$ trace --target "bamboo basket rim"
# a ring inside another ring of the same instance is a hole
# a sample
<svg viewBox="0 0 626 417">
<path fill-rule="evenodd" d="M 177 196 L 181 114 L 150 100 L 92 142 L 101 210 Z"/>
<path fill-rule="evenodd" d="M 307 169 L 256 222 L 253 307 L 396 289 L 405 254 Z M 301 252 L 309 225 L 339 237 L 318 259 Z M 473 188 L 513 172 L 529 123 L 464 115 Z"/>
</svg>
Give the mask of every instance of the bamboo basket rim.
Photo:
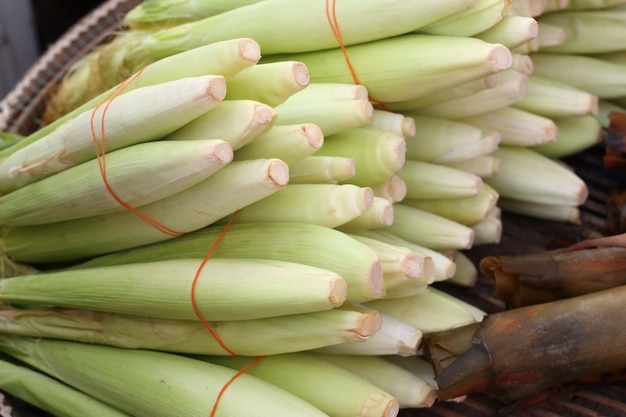
<svg viewBox="0 0 626 417">
<path fill-rule="evenodd" d="M 121 26 L 123 15 L 144 0 L 107 0 L 89 13 L 67 30 L 56 42 L 52 44 L 26 72 L 13 88 L 0 102 L 0 131 L 6 131 L 18 134 L 26 135 L 31 133 L 41 126 L 40 117 L 44 110 L 47 100 L 51 93 L 58 85 L 63 77 L 79 59 L 94 48 L 107 40 Z"/>
</svg>

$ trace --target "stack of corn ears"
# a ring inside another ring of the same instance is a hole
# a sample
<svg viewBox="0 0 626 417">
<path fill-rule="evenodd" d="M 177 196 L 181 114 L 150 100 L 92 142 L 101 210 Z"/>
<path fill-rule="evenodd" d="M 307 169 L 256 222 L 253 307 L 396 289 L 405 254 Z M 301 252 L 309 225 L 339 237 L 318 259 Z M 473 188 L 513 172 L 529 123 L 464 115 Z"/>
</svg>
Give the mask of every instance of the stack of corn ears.
<svg viewBox="0 0 626 417">
<path fill-rule="evenodd" d="M 401 408 L 428 407 L 437 399 L 432 369 L 419 356 L 421 335 L 482 320 L 483 312 L 430 286 L 442 280 L 470 286 L 478 273 L 462 251 L 478 245 L 500 241 L 500 208 L 574 223 L 588 192 L 583 181 L 555 159 L 597 143 L 601 125 L 599 91 L 549 76 L 562 70 L 548 69 L 556 47 L 557 17 L 568 15 L 563 1 L 483 0 L 340 2 L 277 0 L 203 1 L 148 0 L 126 16 L 127 29 L 76 65 L 45 112 L 49 124 L 0 152 L 0 211 L 4 277 L 0 281 L 0 349 L 24 364 L 6 363 L 8 377 L 0 379 L 0 388 L 59 415 L 138 416 L 208 415 L 213 406 L 218 416 L 269 415 L 395 416 Z M 609 20 L 622 9 L 590 12 Z M 585 144 L 567 145 L 569 138 L 585 136 Z M 20 389 L 20 380 L 33 380 L 28 393 Z"/>
</svg>

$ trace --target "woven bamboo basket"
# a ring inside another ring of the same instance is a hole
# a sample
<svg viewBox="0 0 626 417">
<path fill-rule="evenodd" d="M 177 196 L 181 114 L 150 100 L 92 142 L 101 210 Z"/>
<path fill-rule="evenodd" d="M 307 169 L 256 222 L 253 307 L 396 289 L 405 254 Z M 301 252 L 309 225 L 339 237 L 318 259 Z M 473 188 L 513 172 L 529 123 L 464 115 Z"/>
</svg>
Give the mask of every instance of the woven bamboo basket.
<svg viewBox="0 0 626 417">
<path fill-rule="evenodd" d="M 40 118 L 44 110 L 47 99 L 57 86 L 61 78 L 75 62 L 96 46 L 107 41 L 118 28 L 124 15 L 143 0 L 108 0 L 87 15 L 65 33 L 58 41 L 47 50 L 8 95 L 0 103 L 0 130 L 26 135 L 40 127 Z M 466 254 L 476 262 L 486 255 L 508 255 L 529 253 L 566 246 L 586 238 L 601 236 L 611 232 L 607 228 L 608 202 L 612 194 L 626 189 L 626 174 L 604 170 L 603 163 L 604 149 L 600 145 L 565 160 L 587 184 L 590 192 L 589 198 L 581 208 L 581 223 L 576 225 L 553 222 L 505 213 L 503 215 L 503 234 L 500 244 L 475 247 Z M 494 398 L 483 395 L 474 395 L 459 403 L 441 403 L 427 409 L 401 409 L 399 417 L 471 417 L 503 415 L 514 417 L 626 417 L 626 381 L 587 385 L 578 385 L 566 391 L 556 392 L 544 399 L 523 409 L 504 414 L 500 413 L 505 405 Z M 469 302 L 489 313 L 500 311 L 504 308 L 504 303 L 493 295 L 494 286 L 486 277 L 480 276 L 474 288 L 461 288 L 440 284 L 441 289 Z M 5 406 L 12 407 L 12 417 L 52 417 L 47 414 L 28 405 L 18 399 L 7 396 L 3 400 Z"/>
</svg>

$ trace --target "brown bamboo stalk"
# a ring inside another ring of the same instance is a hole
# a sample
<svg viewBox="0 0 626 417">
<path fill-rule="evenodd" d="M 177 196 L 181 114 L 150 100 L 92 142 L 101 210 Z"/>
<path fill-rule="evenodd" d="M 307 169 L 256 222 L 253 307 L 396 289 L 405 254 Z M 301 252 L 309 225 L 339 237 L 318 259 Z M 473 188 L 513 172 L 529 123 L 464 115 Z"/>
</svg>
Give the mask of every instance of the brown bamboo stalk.
<svg viewBox="0 0 626 417">
<path fill-rule="evenodd" d="M 606 149 L 603 161 L 604 167 L 609 170 L 617 170 L 626 171 L 626 113 L 620 112 L 611 112 L 609 115 L 609 128 L 606 137 Z"/>
<path fill-rule="evenodd" d="M 510 310 L 488 316 L 479 324 L 426 335 L 423 342 L 424 355 L 432 363 L 436 373 L 435 379 L 439 387 L 438 398 L 444 400 L 479 392 L 493 394 L 506 403 L 522 399 L 552 387 L 602 373 L 626 369 L 626 353 L 621 336 L 626 330 L 626 317 L 623 306 L 626 302 L 626 284 L 618 287 L 568 299 Z"/>
<path fill-rule="evenodd" d="M 503 298 L 511 307 L 517 307 L 581 295 L 626 284 L 626 233 L 624 234 L 586 240 L 566 248 L 530 254 L 511 256 L 489 256 L 482 259 L 479 266 L 483 273 L 494 280 L 496 295 Z"/>
</svg>

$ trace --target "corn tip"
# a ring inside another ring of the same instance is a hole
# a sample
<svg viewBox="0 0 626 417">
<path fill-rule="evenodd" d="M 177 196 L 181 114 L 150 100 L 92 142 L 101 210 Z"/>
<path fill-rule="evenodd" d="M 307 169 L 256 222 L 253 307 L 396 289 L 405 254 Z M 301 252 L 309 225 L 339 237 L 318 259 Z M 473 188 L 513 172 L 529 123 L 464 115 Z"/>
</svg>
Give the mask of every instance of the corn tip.
<svg viewBox="0 0 626 417">
<path fill-rule="evenodd" d="M 423 259 L 424 264 L 422 276 L 420 278 L 424 279 L 427 285 L 434 283 L 437 279 L 436 268 L 435 262 L 432 257 L 428 256 Z"/>
<path fill-rule="evenodd" d="M 367 100 L 368 98 L 368 93 L 367 89 L 364 85 L 360 84 L 356 84 L 353 89 L 352 92 L 352 98 L 356 100 Z"/>
<path fill-rule="evenodd" d="M 396 170 L 400 170 L 404 165 L 406 160 L 406 141 L 402 138 L 396 142 L 396 153 L 397 157 L 396 164 Z"/>
<path fill-rule="evenodd" d="M 399 202 L 403 200 L 406 196 L 407 192 L 407 185 L 405 181 L 400 177 L 396 175 L 396 176 L 392 177 L 391 182 L 391 187 L 392 191 L 391 192 L 394 197 L 395 202 Z"/>
<path fill-rule="evenodd" d="M 372 188 L 370 187 L 361 187 L 361 189 L 363 193 L 363 209 L 366 211 L 370 210 L 373 206 L 374 202 L 374 193 Z"/>
<path fill-rule="evenodd" d="M 529 83 L 527 74 L 524 74 L 520 72 L 520 76 L 516 85 L 519 97 L 523 97 L 525 96 L 528 89 L 528 85 Z"/>
<path fill-rule="evenodd" d="M 272 107 L 268 105 L 259 102 L 254 106 L 254 110 L 255 120 L 259 126 L 268 125 L 273 122 L 277 115 L 277 111 Z"/>
<path fill-rule="evenodd" d="M 507 69 L 511 67 L 513 60 L 512 53 L 508 48 L 501 44 L 493 44 L 489 51 L 489 60 L 492 66 L 495 71 L 502 71 Z"/>
<path fill-rule="evenodd" d="M 258 62 L 261 57 L 261 49 L 259 44 L 254 40 L 250 38 L 243 38 L 239 44 L 239 52 L 241 57 L 246 60 L 253 62 Z"/>
<path fill-rule="evenodd" d="M 393 206 L 390 201 L 388 205 L 384 207 L 384 209 L 382 213 L 382 218 L 380 219 L 380 223 L 385 226 L 391 226 L 393 223 L 394 217 L 394 213 Z"/>
<path fill-rule="evenodd" d="M 209 147 L 209 151 L 207 156 L 209 160 L 214 160 L 221 165 L 224 165 L 232 161 L 234 156 L 234 153 L 232 148 L 228 142 L 221 140 L 215 140 L 212 146 Z"/>
<path fill-rule="evenodd" d="M 382 326 L 382 315 L 378 311 L 372 310 L 362 315 L 358 327 L 350 330 L 350 331 L 358 336 L 363 339 L 368 339 L 374 335 Z"/>
<path fill-rule="evenodd" d="M 409 117 L 404 117 L 401 125 L 402 131 L 403 136 L 407 137 L 411 137 L 415 136 L 416 132 L 416 128 L 415 121 L 413 118 Z"/>
<path fill-rule="evenodd" d="M 532 38 L 536 38 L 539 34 L 539 25 L 537 20 L 533 19 L 532 20 L 528 20 L 528 25 L 527 29 L 528 33 Z"/>
<path fill-rule="evenodd" d="M 548 143 L 557 141 L 559 135 L 559 131 L 558 127 L 556 123 L 552 122 L 545 127 L 543 133 L 543 141 L 539 143 Z"/>
<path fill-rule="evenodd" d="M 348 286 L 345 280 L 338 275 L 330 281 L 330 289 L 329 300 L 330 304 L 334 307 L 338 307 L 343 305 L 347 297 L 348 290 Z"/>
<path fill-rule="evenodd" d="M 208 83 L 206 90 L 208 96 L 212 97 L 215 101 L 221 101 L 225 98 L 226 94 L 226 79 L 222 76 L 211 76 Z"/>
<path fill-rule="evenodd" d="M 531 57 L 529 56 L 525 56 L 520 59 L 519 64 L 516 69 L 526 75 L 532 74 L 534 69 L 534 65 Z"/>
<path fill-rule="evenodd" d="M 422 401 L 423 401 L 423 406 L 426 407 L 432 407 L 437 399 L 436 389 L 434 387 L 430 387 L 426 393 Z"/>
<path fill-rule="evenodd" d="M 598 114 L 599 110 L 599 97 L 594 95 L 593 95 L 589 97 L 589 99 L 588 110 L 587 115 L 595 116 Z"/>
<path fill-rule="evenodd" d="M 295 82 L 303 88 L 309 85 L 310 81 L 310 75 L 309 71 L 307 67 L 304 63 L 298 62 L 294 62 L 292 69 Z"/>
<path fill-rule="evenodd" d="M 287 164 L 281 160 L 275 158 L 270 160 L 268 170 L 268 176 L 276 185 L 280 187 L 284 187 L 289 181 L 289 169 Z"/>
<path fill-rule="evenodd" d="M 416 254 L 412 254 L 403 259 L 401 267 L 402 271 L 406 277 L 415 279 L 421 277 L 423 273 L 424 269 L 424 258 Z"/>
<path fill-rule="evenodd" d="M 581 179 L 579 188 L 576 194 L 576 196 L 575 200 L 577 204 L 578 205 L 582 205 L 587 199 L 589 195 L 589 191 L 588 188 L 585 183 L 584 184 Z"/>
<path fill-rule="evenodd" d="M 473 244 L 475 237 L 475 233 L 473 229 L 469 228 L 467 228 L 467 236 L 466 234 L 464 241 L 463 239 L 460 245 L 462 250 L 463 249 L 470 249 L 473 245 Z"/>
<path fill-rule="evenodd" d="M 483 188 L 483 181 L 481 177 L 477 176 L 474 179 L 474 187 L 476 191 L 475 195 L 479 195 L 482 192 Z"/>
<path fill-rule="evenodd" d="M 310 123 L 305 123 L 301 126 L 302 134 L 306 137 L 308 145 L 312 148 L 317 150 L 321 148 L 324 142 L 324 136 L 322 130 L 318 125 Z"/>
<path fill-rule="evenodd" d="M 381 263 L 378 259 L 377 261 L 373 263 L 371 267 L 368 281 L 371 291 L 375 298 L 383 298 L 386 294 L 386 289 L 384 281 L 383 272 Z"/>
<path fill-rule="evenodd" d="M 355 175 L 356 175 L 356 163 L 355 159 L 351 158 L 349 158 L 346 160 L 347 168 L 348 166 L 348 171 L 351 175 L 351 177 Z"/>
<path fill-rule="evenodd" d="M 452 262 L 448 266 L 445 270 L 445 274 L 446 278 L 450 278 L 454 276 L 456 272 L 456 264 Z"/>
<path fill-rule="evenodd" d="M 398 401 L 395 399 L 391 399 L 388 404 L 384 411 L 384 417 L 394 417 L 398 415 L 400 409 Z"/>
<path fill-rule="evenodd" d="M 581 224 L 580 210 L 576 207 L 571 210 L 570 209 L 569 215 L 566 219 L 566 221 L 572 224 L 578 225 Z"/>
<path fill-rule="evenodd" d="M 372 103 L 366 100 L 362 100 L 363 112 L 366 118 L 369 122 L 373 121 L 375 112 Z"/>
</svg>

